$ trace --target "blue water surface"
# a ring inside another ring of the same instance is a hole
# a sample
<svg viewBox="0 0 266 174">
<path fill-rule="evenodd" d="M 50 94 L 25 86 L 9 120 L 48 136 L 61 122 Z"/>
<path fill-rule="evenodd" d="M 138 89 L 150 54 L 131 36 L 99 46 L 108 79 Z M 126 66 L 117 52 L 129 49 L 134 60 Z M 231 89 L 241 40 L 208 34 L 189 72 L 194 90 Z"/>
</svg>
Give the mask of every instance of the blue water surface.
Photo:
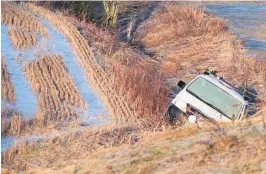
<svg viewBox="0 0 266 174">
<path fill-rule="evenodd" d="M 16 61 L 17 56 L 22 53 L 21 52 L 16 50 L 12 44 L 12 42 L 9 37 L 8 34 L 8 29 L 6 25 L 2 24 L 1 27 L 1 53 L 4 57 L 6 61 L 7 67 L 7 69 L 11 75 L 11 79 L 13 83 L 16 97 L 16 102 L 15 107 L 24 115 L 28 117 L 33 117 L 37 111 L 37 99 L 31 87 L 30 86 L 29 82 L 26 78 L 24 73 L 22 69 L 22 65 Z M 34 53 L 28 49 L 24 53 L 23 51 L 21 57 L 25 57 L 30 58 Z M 1 104 L 3 107 L 3 102 L 1 99 Z"/>
<path fill-rule="evenodd" d="M 245 47 L 249 49 L 258 50 L 266 50 L 266 39 L 258 37 L 256 34 L 258 27 L 262 25 L 266 25 L 266 5 L 264 4 L 257 5 L 249 3 L 238 3 L 236 4 L 222 4 L 206 5 L 206 8 L 210 11 L 223 18 L 228 20 L 229 24 L 229 28 L 239 37 L 245 41 Z M 251 31 L 249 32 L 247 34 L 247 31 Z"/>
</svg>

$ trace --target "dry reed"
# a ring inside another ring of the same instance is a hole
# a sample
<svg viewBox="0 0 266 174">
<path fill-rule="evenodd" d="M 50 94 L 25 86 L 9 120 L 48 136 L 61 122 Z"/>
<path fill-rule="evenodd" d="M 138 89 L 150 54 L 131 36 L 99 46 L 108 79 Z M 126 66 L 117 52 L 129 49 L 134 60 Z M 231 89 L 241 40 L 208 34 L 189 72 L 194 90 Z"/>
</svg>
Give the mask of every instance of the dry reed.
<svg viewBox="0 0 266 174">
<path fill-rule="evenodd" d="M 197 73 L 202 72 L 207 68 L 210 69 L 216 69 L 219 75 L 223 76 L 236 85 L 240 86 L 246 83 L 250 86 L 255 86 L 261 96 L 265 98 L 266 94 L 265 87 L 265 61 L 257 60 L 250 58 L 245 58 L 244 53 L 243 45 L 242 41 L 236 39 L 234 35 L 227 30 L 226 24 L 223 20 L 213 16 L 203 9 L 189 5 L 177 5 L 166 3 L 161 10 L 154 14 L 147 20 L 138 27 L 137 32 L 134 39 L 136 43 L 143 45 L 146 51 L 154 53 L 156 59 L 159 59 L 163 62 L 170 62 L 180 70 L 175 73 L 176 78 L 180 77 L 187 81 L 193 78 Z"/>
<path fill-rule="evenodd" d="M 37 118 L 44 121 L 51 120 L 59 120 L 70 119 L 76 117 L 77 115 L 75 108 L 80 109 L 86 109 L 87 105 L 78 90 L 72 78 L 68 73 L 66 66 L 65 66 L 62 58 L 58 55 L 44 55 L 37 61 L 28 62 L 24 69 L 26 75 L 35 93 L 38 97 L 38 111 Z"/>
<path fill-rule="evenodd" d="M 219 34 L 226 32 L 226 26 L 223 21 L 209 15 L 201 8 L 193 7 L 190 5 L 183 5 L 165 4 L 163 8 L 161 8 L 158 12 L 153 14 L 147 22 L 142 24 L 144 26 L 140 26 L 141 30 L 137 33 L 141 36 L 137 37 L 141 38 L 146 47 L 156 47 L 169 44 L 174 42 L 183 38 L 194 37 L 203 37 L 206 35 L 210 35 L 214 37 Z"/>
<path fill-rule="evenodd" d="M 93 51 L 89 46 L 87 41 L 85 40 L 77 29 L 69 20 L 69 19 L 63 16 L 57 15 L 48 10 L 41 7 L 38 7 L 33 4 L 27 3 L 28 7 L 32 10 L 38 13 L 48 19 L 58 29 L 63 32 L 68 39 L 77 55 L 77 59 L 80 64 L 85 70 L 87 76 L 90 82 L 94 88 L 99 94 L 103 100 L 110 114 L 121 121 L 126 118 L 132 117 L 134 114 L 132 110 L 129 105 L 125 101 L 124 96 L 120 96 L 115 92 L 107 75 L 103 68 L 97 63 L 96 55 Z"/>
<path fill-rule="evenodd" d="M 24 31 L 20 29 L 13 27 L 9 27 L 8 32 L 8 33 L 13 44 L 16 49 L 24 49 L 29 48 L 33 46 L 37 43 L 37 34 L 35 33 L 31 33 L 27 31 Z"/>
<path fill-rule="evenodd" d="M 78 60 L 85 69 L 88 75 L 90 81 L 104 99 L 104 102 L 112 116 L 119 119 L 126 120 L 130 117 L 156 118 L 157 119 L 161 116 L 167 107 L 168 99 L 167 93 L 168 89 L 165 84 L 164 72 L 156 62 L 140 60 L 145 58 L 141 53 L 125 45 L 118 43 L 112 35 L 106 31 L 100 30 L 91 24 L 83 23 L 81 27 L 83 31 L 83 36 L 80 33 L 72 23 L 77 24 L 76 20 L 53 14 L 47 10 L 41 7 L 37 7 L 31 4 L 27 4 L 31 8 L 43 15 L 62 31 L 63 31 L 68 38 L 78 56 Z M 83 37 L 84 37 L 88 39 L 90 47 L 86 41 Z M 65 21 L 63 26 L 61 20 Z M 104 87 L 101 85 L 105 84 Z"/>
<path fill-rule="evenodd" d="M 21 27 L 25 30 L 27 30 L 31 32 L 41 33 L 43 36 L 48 37 L 48 29 L 33 15 L 29 12 L 20 7 L 18 7 L 12 3 L 4 2 L 5 3 L 1 3 L 1 10 L 2 14 L 1 16 L 1 20 L 3 24 L 17 26 Z"/>
<path fill-rule="evenodd" d="M 10 74 L 7 69 L 7 66 L 5 60 L 3 56 L 1 56 L 1 99 L 13 104 L 15 103 L 16 99 L 15 90 L 14 92 L 14 87 L 11 80 Z"/>
<path fill-rule="evenodd" d="M 2 167 L 1 172 L 3 174 L 14 174 L 16 173 L 12 170 L 4 169 Z"/>
<path fill-rule="evenodd" d="M 51 138 L 47 140 L 38 142 L 24 142 L 15 144 L 14 146 L 3 153 L 3 159 L 4 167 L 11 167 L 17 171 L 23 171 L 34 167 L 34 163 L 37 162 L 41 165 L 51 166 L 64 161 L 72 160 L 79 156 L 84 158 L 92 153 L 98 149 L 118 146 L 125 143 L 128 144 L 133 144 L 138 141 L 135 135 L 140 131 L 138 126 L 131 124 L 126 124 L 118 126 L 116 125 L 103 126 L 96 128 L 91 128 L 87 129 L 83 132 L 75 131 L 77 132 L 69 133 L 65 136 L 62 136 Z M 40 156 L 38 160 L 34 157 Z"/>
<path fill-rule="evenodd" d="M 38 144 L 24 144 L 18 145 L 4 153 L 4 162 L 5 166 L 23 170 L 36 167 L 36 162 L 42 169 L 52 168 L 56 170 L 74 163 L 80 166 L 82 171 L 85 167 L 87 173 L 95 171 L 120 173 L 122 172 L 135 173 L 139 171 L 152 171 L 153 169 L 175 173 L 181 172 L 176 167 L 183 172 L 201 172 L 221 170 L 228 166 L 230 171 L 248 172 L 252 173 L 262 171 L 255 166 L 265 159 L 265 113 L 261 113 L 260 121 L 249 121 L 241 123 L 204 128 L 197 125 L 170 130 L 159 133 L 155 132 L 146 132 L 141 135 L 139 127 L 129 125 L 99 130 L 80 133 L 76 132 L 66 137 L 60 137 Z M 200 10 L 192 10 L 186 7 L 182 13 L 188 12 L 193 14 L 180 14 L 175 11 L 177 7 L 167 7 L 170 12 L 166 11 L 162 12 L 165 20 L 165 14 L 183 15 L 191 24 L 185 25 L 189 30 L 178 30 L 180 36 L 175 38 L 176 45 L 172 46 L 173 51 L 166 57 L 170 65 L 152 61 L 146 61 L 138 52 L 126 47 L 117 48 L 121 46 L 105 33 L 93 27 L 84 28 L 88 31 L 94 29 L 96 37 L 92 39 L 89 47 L 87 42 L 80 34 L 72 23 L 62 16 L 58 16 L 42 8 L 29 4 L 30 8 L 42 14 L 63 31 L 76 51 L 80 64 L 84 67 L 89 78 L 93 84 L 105 98 L 109 107 L 115 116 L 125 116 L 138 113 L 150 115 L 163 110 L 168 90 L 165 80 L 177 71 L 176 75 L 184 75 L 184 78 L 189 78 L 194 74 L 186 69 L 194 69 L 199 70 L 209 66 L 220 68 L 222 73 L 233 78 L 234 82 L 242 80 L 247 77 L 260 85 L 265 85 L 265 64 L 248 59 L 240 59 L 241 42 L 233 39 L 231 35 L 223 31 L 225 26 L 218 22 L 196 21 L 210 19 Z M 206 24 L 208 29 L 191 30 L 187 27 L 196 24 L 204 28 Z M 129 144 L 140 139 L 144 140 L 137 146 L 119 146 L 123 144 Z M 102 57 L 105 63 L 101 66 L 97 61 L 97 55 Z M 92 166 L 88 167 L 88 161 L 96 160 Z M 243 61 L 239 68 L 231 62 L 237 63 Z M 34 87 L 37 93 L 42 87 Z M 149 167 L 150 163 L 155 163 L 156 167 Z M 245 167 L 245 163 L 250 163 L 252 167 Z M 152 45 L 160 47 L 156 41 Z M 105 152 L 101 151 L 102 147 L 107 148 Z M 109 60 L 103 57 L 108 54 Z M 222 64 L 223 61 L 228 61 L 228 64 Z M 170 48 L 171 43 L 165 42 Z M 108 47 L 109 41 L 113 45 Z M 174 48 L 179 48 L 176 53 Z M 147 99 L 152 101 L 145 103 Z M 90 157 L 83 161 L 86 156 Z M 199 14 L 199 19 L 195 17 Z M 238 72 L 241 68 L 242 72 Z"/>
<path fill-rule="evenodd" d="M 68 171 L 66 166 L 75 165 L 79 172 L 84 171 L 91 173 L 98 171 L 100 173 L 106 170 L 106 166 L 110 166 L 110 172 L 116 172 L 120 173 L 124 172 L 135 173 L 144 166 L 148 167 L 152 163 L 158 164 L 155 171 L 163 171 L 168 170 L 174 173 L 178 172 L 176 165 L 185 172 L 206 171 L 210 169 L 217 168 L 232 170 L 238 169 L 243 172 L 248 169 L 242 168 L 247 162 L 252 165 L 248 167 L 249 172 L 260 171 L 263 169 L 256 166 L 264 161 L 266 152 L 265 145 L 265 111 L 259 121 L 255 121 L 259 118 L 254 118 L 246 122 L 209 127 L 198 127 L 198 125 L 190 125 L 173 129 L 166 129 L 162 132 L 144 131 L 137 126 L 133 124 L 109 126 L 88 129 L 83 132 L 70 133 L 64 137 L 57 137 L 41 143 L 26 143 L 18 144 L 4 153 L 4 167 L 16 169 L 18 171 L 33 171 L 37 172 L 41 168 L 47 170 L 47 168 L 52 169 L 58 173 Z M 193 170 L 189 166 L 193 165 Z M 88 163 L 92 165 L 83 165 Z M 38 162 L 38 166 L 34 165 Z"/>
<path fill-rule="evenodd" d="M 157 35 L 164 39 L 168 37 L 165 28 L 171 28 L 169 25 L 174 26 L 172 28 L 181 27 L 175 37 L 171 37 L 171 42 L 159 41 L 158 43 L 165 43 L 165 46 L 158 45 L 160 50 L 165 49 L 169 54 L 160 53 L 162 61 L 157 63 L 149 60 L 143 60 L 145 56 L 139 52 L 130 48 L 126 45 L 118 43 L 110 33 L 101 30 L 91 24 L 84 23 L 80 24 L 74 19 L 56 15 L 49 11 L 43 8 L 28 4 L 30 8 L 43 15 L 62 31 L 63 31 L 68 38 L 78 56 L 78 60 L 85 69 L 92 84 L 104 99 L 105 104 L 112 115 L 118 118 L 127 118 L 128 116 L 160 118 L 167 106 L 168 100 L 169 87 L 165 81 L 172 77 L 182 76 L 186 79 L 193 77 L 196 71 L 201 71 L 209 67 L 218 69 L 219 72 L 232 80 L 232 66 L 231 62 L 240 56 L 241 43 L 237 40 L 233 39 L 231 34 L 226 31 L 226 27 L 223 21 L 207 14 L 204 10 L 187 6 L 166 6 L 163 10 L 151 17 L 152 19 L 162 21 L 161 23 L 152 23 L 148 25 L 148 33 L 144 34 L 143 38 L 151 34 L 151 39 L 155 38 L 156 43 L 158 39 Z M 81 30 L 83 36 L 77 30 L 73 23 Z M 220 61 L 228 61 L 228 64 L 221 64 Z M 171 16 L 171 20 L 165 20 L 166 16 Z M 156 37 L 153 33 L 159 30 L 163 32 L 156 33 Z M 89 40 L 89 47 L 88 45 L 84 37 Z M 63 19 L 65 25 L 61 24 Z M 189 24 L 180 25 L 186 22 Z M 196 26 L 193 30 L 191 26 Z M 101 87 L 105 83 L 105 88 Z M 153 47 L 157 45 L 152 43 Z M 99 84 L 98 80 L 103 82 Z M 148 48 L 149 44 L 145 43 Z"/>
</svg>

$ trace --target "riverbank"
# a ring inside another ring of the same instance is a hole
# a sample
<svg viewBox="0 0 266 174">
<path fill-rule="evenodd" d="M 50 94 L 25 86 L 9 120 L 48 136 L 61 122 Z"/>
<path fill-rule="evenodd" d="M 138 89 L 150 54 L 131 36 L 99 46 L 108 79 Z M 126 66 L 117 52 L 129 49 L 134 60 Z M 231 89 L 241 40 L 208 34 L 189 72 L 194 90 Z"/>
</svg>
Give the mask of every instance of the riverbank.
<svg viewBox="0 0 266 174">
<path fill-rule="evenodd" d="M 146 173 L 154 171 L 163 172 L 168 169 L 170 173 L 177 173 L 176 168 L 177 163 L 184 172 L 192 172 L 188 166 L 194 166 L 197 171 L 204 171 L 214 172 L 218 168 L 224 168 L 228 164 L 234 162 L 237 155 L 242 161 L 233 164 L 224 170 L 226 172 L 241 171 L 259 172 L 263 170 L 264 158 L 265 148 L 265 133 L 264 122 L 265 114 L 262 102 L 265 98 L 265 83 L 266 73 L 265 62 L 252 59 L 243 56 L 243 45 L 227 28 L 226 24 L 220 19 L 197 7 L 186 5 L 176 5 L 166 4 L 152 14 L 136 28 L 132 44 L 118 42 L 112 33 L 97 27 L 93 24 L 79 21 L 73 17 L 66 16 L 59 12 L 55 13 L 47 9 L 29 3 L 25 7 L 30 9 L 51 23 L 55 28 L 63 33 L 75 55 L 74 59 L 84 71 L 86 77 L 84 80 L 89 81 L 96 93 L 102 100 L 112 119 L 111 123 L 94 127 L 87 127 L 82 130 L 76 129 L 63 135 L 35 141 L 25 141 L 17 144 L 3 153 L 3 166 L 12 170 L 36 173 L 74 172 L 111 173 L 121 172 L 136 173 Z M 218 75 L 222 75 L 240 87 L 255 87 L 258 91 L 259 96 L 257 100 L 261 102 L 260 113 L 256 118 L 248 119 L 238 123 L 215 125 L 204 124 L 190 125 L 178 128 L 169 127 L 161 121 L 168 104 L 169 94 L 179 78 L 190 80 L 197 72 L 201 72 L 206 68 L 218 69 Z M 249 160 L 250 155 L 254 157 L 254 163 L 247 167 L 243 164 Z M 33 87 L 37 91 L 42 88 L 37 85 Z M 59 80 L 55 80 L 55 84 L 61 84 Z M 69 97 L 70 101 L 77 99 Z M 220 163 L 223 159 L 228 162 Z M 51 79 L 58 79 L 53 75 Z M 142 49 L 137 48 L 142 44 Z M 149 51 L 153 54 L 145 54 Z M 53 119 L 54 115 L 48 115 Z"/>
</svg>

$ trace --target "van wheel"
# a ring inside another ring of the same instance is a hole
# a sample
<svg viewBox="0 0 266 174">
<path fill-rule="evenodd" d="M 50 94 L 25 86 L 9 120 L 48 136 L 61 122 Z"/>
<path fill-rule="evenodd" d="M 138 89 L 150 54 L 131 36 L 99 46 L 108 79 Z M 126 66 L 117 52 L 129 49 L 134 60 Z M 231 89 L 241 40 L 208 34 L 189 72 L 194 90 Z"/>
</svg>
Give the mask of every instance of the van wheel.
<svg viewBox="0 0 266 174">
<path fill-rule="evenodd" d="M 174 105 L 170 105 L 168 108 L 166 115 L 166 120 L 172 125 L 182 125 L 184 121 L 185 114 L 179 109 L 175 106 Z"/>
</svg>

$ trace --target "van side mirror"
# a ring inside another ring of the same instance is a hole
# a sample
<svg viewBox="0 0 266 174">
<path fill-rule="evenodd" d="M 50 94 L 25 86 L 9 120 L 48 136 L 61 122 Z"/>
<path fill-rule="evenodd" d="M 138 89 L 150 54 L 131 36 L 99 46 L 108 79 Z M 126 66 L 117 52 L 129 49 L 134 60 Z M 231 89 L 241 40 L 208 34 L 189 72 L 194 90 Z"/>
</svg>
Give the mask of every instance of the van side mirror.
<svg viewBox="0 0 266 174">
<path fill-rule="evenodd" d="M 182 89 L 186 86 L 186 83 L 183 81 L 179 81 L 177 85 L 179 87 Z"/>
</svg>

